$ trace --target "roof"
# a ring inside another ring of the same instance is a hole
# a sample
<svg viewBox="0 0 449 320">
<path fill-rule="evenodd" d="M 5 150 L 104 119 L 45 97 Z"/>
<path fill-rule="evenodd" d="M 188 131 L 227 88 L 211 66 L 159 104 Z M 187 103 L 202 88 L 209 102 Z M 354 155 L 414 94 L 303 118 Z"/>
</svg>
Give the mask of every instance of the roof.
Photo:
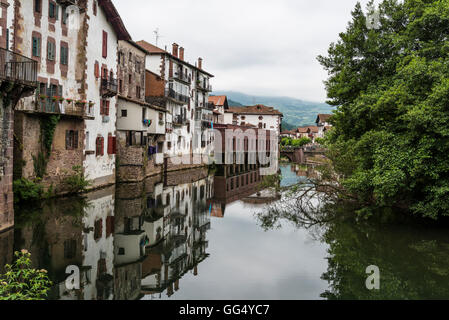
<svg viewBox="0 0 449 320">
<path fill-rule="evenodd" d="M 328 122 L 328 121 L 332 116 L 332 114 L 318 114 L 316 123 L 323 122 Z"/>
<path fill-rule="evenodd" d="M 184 60 L 181 60 L 180 58 L 173 55 L 167 51 L 160 48 L 152 44 L 151 44 L 144 40 L 141 40 L 136 42 L 137 44 L 143 48 L 151 55 L 157 54 L 161 54 L 168 55 L 170 58 L 175 60 L 181 63 L 183 63 L 187 65 L 191 68 L 195 69 L 209 76 L 209 77 L 213 77 L 215 76 L 211 74 Z"/>
<path fill-rule="evenodd" d="M 318 127 L 316 126 L 310 126 L 308 127 L 310 131 L 310 132 L 314 133 L 318 133 L 319 131 Z"/>
<path fill-rule="evenodd" d="M 300 133 L 308 133 L 308 127 L 301 127 L 297 129 L 297 132 Z"/>
<path fill-rule="evenodd" d="M 297 129 L 297 132 L 300 133 L 307 133 L 311 132 L 314 133 L 318 133 L 319 131 L 318 127 L 316 126 L 308 126 L 304 127 L 301 127 Z"/>
<path fill-rule="evenodd" d="M 285 131 L 281 132 L 281 135 L 295 135 L 296 133 L 296 131 L 294 130 L 288 130 L 290 131 Z"/>
<path fill-rule="evenodd" d="M 277 115 L 283 117 L 283 114 L 277 110 L 272 107 L 270 107 L 262 105 L 254 105 L 256 106 L 236 107 L 229 107 L 229 111 L 227 112 L 231 112 L 237 114 L 249 114 L 268 115 Z"/>
<path fill-rule="evenodd" d="M 209 102 L 214 104 L 216 106 L 224 106 L 227 99 L 227 96 L 223 95 L 221 96 L 209 96 Z"/>
<path fill-rule="evenodd" d="M 112 2 L 111 0 L 98 0 L 98 3 L 101 8 L 105 11 L 106 17 L 108 21 L 113 27 L 113 28 L 117 35 L 119 41 L 120 40 L 128 40 L 128 41 L 132 39 L 123 22 L 116 8 Z"/>
</svg>

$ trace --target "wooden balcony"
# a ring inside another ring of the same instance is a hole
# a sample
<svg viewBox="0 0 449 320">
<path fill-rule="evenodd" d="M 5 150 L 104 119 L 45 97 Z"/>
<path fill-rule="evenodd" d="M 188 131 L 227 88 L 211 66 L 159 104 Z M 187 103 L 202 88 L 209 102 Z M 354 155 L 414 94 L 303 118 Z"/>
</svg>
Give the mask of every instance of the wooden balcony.
<svg viewBox="0 0 449 320">
<path fill-rule="evenodd" d="M 107 97 L 113 97 L 117 95 L 118 93 L 118 84 L 116 79 L 102 79 L 101 82 L 101 95 L 106 98 Z"/>
<path fill-rule="evenodd" d="M 65 117 L 69 117 L 83 119 L 94 119 L 94 107 L 87 104 L 77 104 L 74 102 L 70 102 L 64 101 L 65 102 L 55 101 L 51 98 L 46 98 L 44 99 L 38 99 L 36 103 L 32 104 L 23 104 L 23 106 L 18 106 L 15 110 L 27 113 L 43 114 L 54 115 L 60 115 Z"/>
</svg>

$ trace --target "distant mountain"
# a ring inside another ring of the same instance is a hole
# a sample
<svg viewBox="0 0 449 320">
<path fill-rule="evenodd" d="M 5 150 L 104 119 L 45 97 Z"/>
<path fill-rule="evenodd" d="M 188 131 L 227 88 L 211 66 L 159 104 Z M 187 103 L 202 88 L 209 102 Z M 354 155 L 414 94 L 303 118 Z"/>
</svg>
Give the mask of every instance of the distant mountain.
<svg viewBox="0 0 449 320">
<path fill-rule="evenodd" d="M 318 114 L 322 113 L 327 114 L 332 113 L 333 107 L 324 103 L 310 102 L 288 97 L 253 96 L 238 92 L 230 91 L 220 91 L 218 92 L 214 92 L 213 95 L 226 95 L 228 98 L 228 104 L 231 106 L 237 106 L 261 104 L 271 106 L 280 111 L 284 114 L 284 121 L 287 125 L 282 128 L 288 130 L 289 125 L 294 128 L 301 126 L 311 125 L 315 124 L 315 121 Z"/>
<path fill-rule="evenodd" d="M 228 102 L 229 106 L 232 106 L 243 107 L 244 105 L 238 102 L 231 100 L 228 98 Z"/>
</svg>

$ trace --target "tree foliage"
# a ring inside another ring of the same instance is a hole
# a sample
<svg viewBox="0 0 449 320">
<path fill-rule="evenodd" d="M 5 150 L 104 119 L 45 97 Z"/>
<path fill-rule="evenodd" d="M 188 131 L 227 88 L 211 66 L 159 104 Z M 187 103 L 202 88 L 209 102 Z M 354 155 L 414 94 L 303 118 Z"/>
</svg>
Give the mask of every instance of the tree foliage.
<svg viewBox="0 0 449 320">
<path fill-rule="evenodd" d="M 336 172 L 341 176 L 341 183 L 345 190 L 357 196 L 360 202 L 377 207 L 397 207 L 406 208 L 419 215 L 436 219 L 441 216 L 449 214 L 449 163 L 448 159 L 449 151 L 449 47 L 449 0 L 385 0 L 379 5 L 380 19 L 378 29 L 367 28 L 366 17 L 359 3 L 352 13 L 352 20 L 337 42 L 330 45 L 327 56 L 318 57 L 319 61 L 329 74 L 326 86 L 330 104 L 338 106 L 331 121 L 335 128 L 328 135 L 329 156 L 333 162 Z"/>
</svg>

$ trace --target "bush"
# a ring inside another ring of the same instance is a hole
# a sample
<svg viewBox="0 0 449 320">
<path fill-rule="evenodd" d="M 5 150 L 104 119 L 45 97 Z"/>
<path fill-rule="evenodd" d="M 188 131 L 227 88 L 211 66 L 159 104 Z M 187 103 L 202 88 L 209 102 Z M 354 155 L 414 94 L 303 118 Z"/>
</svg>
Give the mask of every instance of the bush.
<svg viewBox="0 0 449 320">
<path fill-rule="evenodd" d="M 20 179 L 13 182 L 14 198 L 14 202 L 17 203 L 25 201 L 34 201 L 42 199 L 44 196 L 44 187 L 40 184 L 36 182 L 23 178 Z"/>
<path fill-rule="evenodd" d="M 6 272 L 4 275 L 0 275 L 0 300 L 43 300 L 48 296 L 52 283 L 48 278 L 46 270 L 37 270 L 31 268 L 31 255 L 27 250 L 23 250 L 20 252 L 15 252 L 15 262 L 11 265 L 6 265 Z"/>
<path fill-rule="evenodd" d="M 75 166 L 71 169 L 75 172 L 75 174 L 65 178 L 62 183 L 67 187 L 69 192 L 72 193 L 76 193 L 85 192 L 90 185 L 91 185 L 91 181 L 87 180 L 85 177 L 81 166 Z"/>
<path fill-rule="evenodd" d="M 303 138 L 298 139 L 294 139 L 291 144 L 294 147 L 302 147 L 312 142 L 312 140 L 308 138 L 303 137 Z"/>
</svg>

